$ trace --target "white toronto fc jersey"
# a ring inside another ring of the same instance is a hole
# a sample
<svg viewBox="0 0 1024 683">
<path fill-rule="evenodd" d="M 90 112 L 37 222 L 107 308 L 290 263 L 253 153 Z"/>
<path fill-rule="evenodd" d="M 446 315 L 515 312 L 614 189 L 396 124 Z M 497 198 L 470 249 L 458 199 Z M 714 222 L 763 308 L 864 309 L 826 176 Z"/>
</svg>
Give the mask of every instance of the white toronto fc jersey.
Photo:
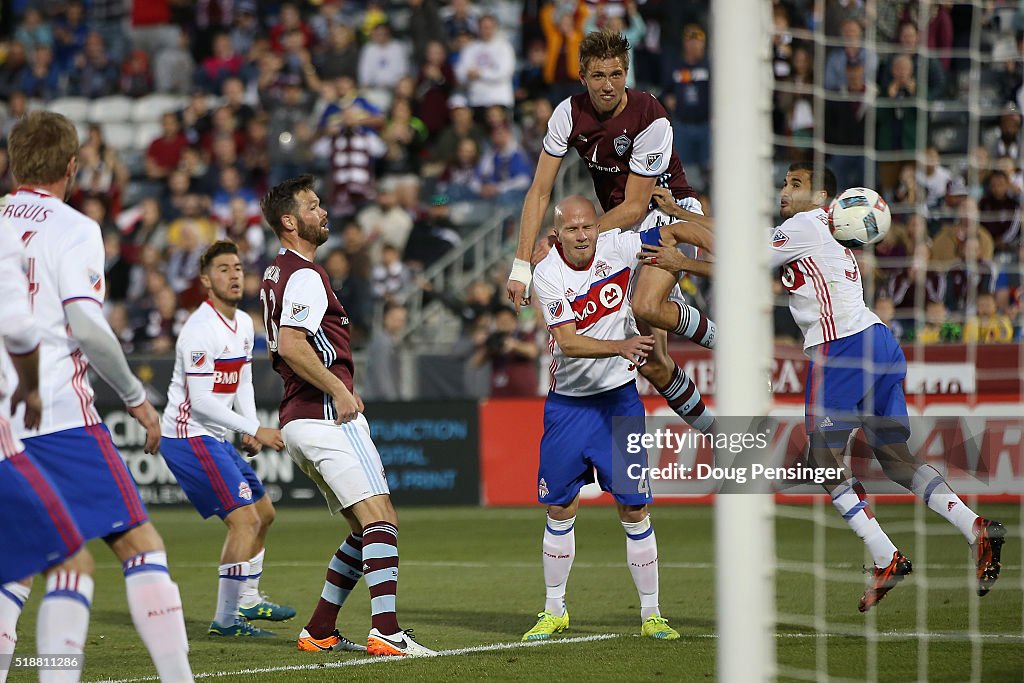
<svg viewBox="0 0 1024 683">
<path fill-rule="evenodd" d="M 99 225 L 58 198 L 42 191 L 20 188 L 4 198 L 0 219 L 8 219 L 24 245 L 30 305 L 41 334 L 39 370 L 40 374 L 40 392 L 44 408 L 40 428 L 34 431 L 26 430 L 20 417 L 13 420 L 14 431 L 21 438 L 46 434 L 100 423 L 101 419 L 93 404 L 93 391 L 87 375 L 89 364 L 78 342 L 71 334 L 64 310 L 65 303 L 86 299 L 102 307 L 105 296 L 105 254 Z"/>
<path fill-rule="evenodd" d="M 780 269 L 782 286 L 789 292 L 790 312 L 804 334 L 804 349 L 853 335 L 881 321 L 865 304 L 862 279 L 854 254 L 833 239 L 828 228 L 828 217 L 825 210 L 819 208 L 796 214 L 772 230 L 771 239 L 771 264 L 773 269 Z"/>
<path fill-rule="evenodd" d="M 575 322 L 577 333 L 601 340 L 622 340 L 639 335 L 629 301 L 631 283 L 638 266 L 637 255 L 641 247 L 640 234 L 632 231 L 611 230 L 600 234 L 594 258 L 588 266 L 578 270 L 564 260 L 559 243 L 536 268 L 533 277 L 533 289 L 549 328 Z M 617 388 L 636 380 L 636 366 L 619 356 L 605 358 L 572 358 L 565 355 L 551 336 L 549 344 L 552 355 L 550 391 L 569 396 L 586 396 Z"/>
<path fill-rule="evenodd" d="M 0 388 L 7 387 L 0 391 L 0 461 L 24 450 L 21 441 L 14 435 L 10 410 L 10 396 L 17 384 L 17 378 L 7 356 L 9 352 L 31 352 L 32 346 L 22 349 L 8 348 L 5 338 L 19 332 L 30 345 L 38 343 L 39 335 L 33 323 L 29 306 L 24 254 L 19 238 L 8 221 L 0 220 L 0 354 L 4 361 L 0 369 Z M 24 334 L 25 327 L 31 328 L 30 333 Z"/>
<path fill-rule="evenodd" d="M 240 382 L 246 379 L 251 382 L 251 377 L 243 377 L 243 368 L 252 361 L 254 329 L 251 317 L 241 310 L 236 310 L 234 321 L 225 319 L 207 300 L 193 312 L 180 331 L 175 347 L 175 365 L 161 424 L 161 435 L 168 438 L 187 438 L 207 436 L 224 441 L 229 430 L 225 426 L 197 420 L 192 413 L 192 400 L 187 383 L 188 375 L 213 376 L 212 398 L 229 410 L 233 407 Z"/>
</svg>

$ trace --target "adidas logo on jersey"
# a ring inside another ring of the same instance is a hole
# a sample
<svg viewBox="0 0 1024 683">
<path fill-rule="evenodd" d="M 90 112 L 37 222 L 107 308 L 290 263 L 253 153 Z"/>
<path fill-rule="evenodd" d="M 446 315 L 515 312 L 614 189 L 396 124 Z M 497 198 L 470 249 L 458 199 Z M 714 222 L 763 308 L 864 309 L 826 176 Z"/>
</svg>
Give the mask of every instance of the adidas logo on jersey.
<svg viewBox="0 0 1024 683">
<path fill-rule="evenodd" d="M 834 424 L 828 415 L 818 424 L 820 428 L 832 427 Z"/>
</svg>

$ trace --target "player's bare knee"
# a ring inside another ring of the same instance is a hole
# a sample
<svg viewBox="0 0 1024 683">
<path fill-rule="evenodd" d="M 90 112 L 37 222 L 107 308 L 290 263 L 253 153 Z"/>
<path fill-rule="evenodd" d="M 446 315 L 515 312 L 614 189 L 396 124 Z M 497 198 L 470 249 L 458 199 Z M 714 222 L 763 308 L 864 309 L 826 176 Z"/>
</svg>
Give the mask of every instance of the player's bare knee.
<svg viewBox="0 0 1024 683">
<path fill-rule="evenodd" d="M 147 521 L 122 533 L 106 536 L 104 540 L 122 563 L 123 562 L 141 553 L 153 551 L 164 551 L 164 545 L 161 537 L 151 522 Z"/>
<path fill-rule="evenodd" d="M 361 528 L 375 522 L 383 521 L 397 526 L 398 522 L 397 515 L 388 495 L 382 494 L 369 497 L 352 505 L 349 509 L 358 521 Z"/>
<path fill-rule="evenodd" d="M 84 546 L 80 551 L 65 560 L 59 564 L 52 567 L 46 572 L 48 574 L 53 571 L 67 571 L 76 572 L 80 574 L 93 575 L 95 570 L 95 563 L 91 554 Z"/>
<path fill-rule="evenodd" d="M 621 503 L 617 504 L 619 517 L 622 522 L 634 523 L 643 521 L 649 514 L 647 505 L 625 505 Z"/>
<path fill-rule="evenodd" d="M 273 505 L 268 496 L 263 496 L 254 506 L 259 516 L 262 529 L 265 530 L 271 526 L 276 519 L 276 509 Z"/>
<path fill-rule="evenodd" d="M 552 520 L 561 521 L 567 520 L 576 516 L 579 505 L 579 497 L 577 496 L 573 501 L 566 505 L 548 505 L 547 510 L 547 514 Z"/>
<path fill-rule="evenodd" d="M 229 534 L 232 533 L 251 538 L 255 537 L 259 534 L 262 524 L 261 516 L 254 505 L 246 505 L 235 509 L 224 518 L 224 522 L 228 528 Z"/>
</svg>

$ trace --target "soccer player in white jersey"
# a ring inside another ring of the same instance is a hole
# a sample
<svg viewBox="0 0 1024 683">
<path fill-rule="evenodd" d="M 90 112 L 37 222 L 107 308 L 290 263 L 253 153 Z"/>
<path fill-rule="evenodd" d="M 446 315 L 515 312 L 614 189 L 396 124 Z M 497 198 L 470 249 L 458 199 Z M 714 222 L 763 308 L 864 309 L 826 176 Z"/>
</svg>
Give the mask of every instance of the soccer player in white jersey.
<svg viewBox="0 0 1024 683">
<path fill-rule="evenodd" d="M 695 191 L 688 183 L 674 146 L 669 116 L 657 99 L 645 92 L 625 87 L 629 63 L 629 42 L 620 34 L 601 30 L 587 35 L 579 48 L 580 79 L 587 91 L 560 102 L 550 119 L 534 178 L 524 201 L 516 256 L 507 286 L 508 299 L 516 306 L 529 302 L 530 259 L 563 157 L 573 148 L 588 166 L 597 196 L 605 212 L 597 222 L 599 230 L 618 228 L 643 230 L 670 222 L 669 216 L 651 203 L 653 188 L 666 187 L 678 204 L 695 213 L 702 210 Z M 666 329 L 708 348 L 714 347 L 715 324 L 695 308 L 687 305 L 675 287 L 675 279 L 661 270 L 649 269 L 638 280 L 630 302 L 643 330 L 649 326 L 657 344 L 639 372 L 655 387 L 679 416 L 696 429 L 707 432 L 713 427 L 713 416 L 704 403 L 697 388 L 668 355 Z M 661 307 L 669 292 L 673 291 L 673 305 Z"/>
<path fill-rule="evenodd" d="M 103 242 L 98 224 L 64 203 L 77 172 L 78 137 L 72 122 L 57 113 L 39 111 L 28 114 L 13 127 L 8 143 L 12 172 L 20 187 L 6 197 L 0 216 L 9 220 L 25 246 L 30 304 L 42 335 L 40 350 L 42 419 L 36 428 L 26 428 L 20 415 L 15 415 L 14 430 L 35 462 L 46 472 L 62 494 L 85 540 L 102 537 L 123 565 L 129 612 L 163 682 L 192 681 L 180 594 L 170 576 L 163 541 L 151 522 L 128 470 L 94 406 L 87 370 L 91 367 L 119 394 L 129 412 L 146 430 L 145 451 L 155 453 L 159 445 L 159 415 L 147 399 L 144 385 L 132 374 L 119 343 L 102 314 L 105 291 Z"/>
<path fill-rule="evenodd" d="M 835 176 L 825 167 L 817 180 L 811 163 L 799 162 L 790 166 L 780 193 L 780 212 L 785 221 L 770 234 L 771 266 L 781 274 L 781 283 L 790 295 L 790 309 L 804 336 L 804 351 L 811 358 L 805 400 L 805 426 L 810 437 L 810 458 L 817 467 L 842 467 L 844 450 L 852 430 L 862 428 L 886 476 L 921 497 L 927 506 L 955 526 L 971 546 L 976 566 L 978 596 L 986 595 L 998 577 L 1005 529 L 1001 523 L 977 515 L 953 492 L 939 472 L 915 458 L 906 444 L 910 429 L 902 383 L 906 373 L 906 359 L 894 335 L 865 304 L 860 270 L 852 252 L 831 238 L 826 209 L 837 191 Z M 869 505 L 863 485 L 853 476 L 824 484 L 836 509 L 867 547 L 874 560 L 873 581 L 860 600 L 859 611 L 867 611 L 912 570 L 911 562 L 898 550 L 880 526 Z M 709 276 L 709 266 L 675 254 L 673 250 L 655 247 L 647 250 L 667 270 L 689 269 Z M 707 224 L 709 220 L 680 211 L 677 216 Z"/>
<path fill-rule="evenodd" d="M 27 579 L 40 572 L 46 573 L 46 592 L 39 608 L 37 623 L 37 652 L 42 656 L 76 656 L 80 659 L 84 649 L 93 592 L 93 560 L 64 502 L 47 476 L 39 469 L 12 432 L 9 405 L 25 404 L 24 421 L 29 428 L 39 423 L 42 403 L 39 393 L 39 353 L 40 335 L 29 308 L 22 246 L 8 221 L 0 221 L 0 353 L 10 358 L 17 384 L 13 391 L 0 393 L 0 550 L 0 673 L 0 683 L 5 682 L 18 635 L 13 628 L 29 591 Z M 40 682 L 80 680 L 81 666 L 69 670 L 39 669 Z M 1 376 L 0 386 L 6 385 Z"/>
<path fill-rule="evenodd" d="M 537 267 L 532 285 L 552 337 L 552 378 L 546 404 L 538 477 L 538 501 L 548 507 L 543 542 L 543 568 L 547 588 L 545 606 L 535 626 L 522 637 L 524 641 L 542 640 L 569 627 L 569 617 L 565 602 L 566 585 L 575 554 L 574 524 L 582 485 L 593 481 L 595 468 L 599 485 L 614 496 L 626 538 L 627 561 L 640 598 L 642 635 L 669 640 L 680 637 L 659 614 L 657 546 L 647 507 L 652 498 L 647 477 L 629 478 L 629 464 L 647 467 L 646 452 L 638 453 L 635 464 L 613 457 L 613 418 L 629 416 L 642 428 L 645 412 L 636 390 L 636 368 L 653 348 L 653 337 L 639 335 L 628 300 L 628 289 L 636 272 L 642 239 L 657 244 L 663 239 L 710 246 L 710 235 L 703 228 L 685 222 L 641 232 L 611 230 L 599 235 L 594 204 L 579 195 L 562 200 L 555 208 L 556 245 Z"/>
<path fill-rule="evenodd" d="M 274 636 L 273 632 L 253 627 L 248 620 L 284 621 L 296 616 L 293 608 L 272 603 L 260 595 L 259 584 L 265 555 L 264 542 L 276 512 L 257 474 L 226 438 L 231 431 L 243 434 L 243 447 L 255 456 L 264 446 L 282 451 L 284 445 L 278 429 L 261 426 L 257 417 L 252 376 L 253 323 L 250 316 L 237 308 L 242 296 L 243 271 L 236 244 L 217 240 L 200 259 L 200 279 L 210 296 L 183 325 L 176 343 L 175 366 L 161 426 L 161 454 L 197 511 L 205 518 L 217 514 L 229 529 L 220 558 L 217 607 L 208 633 L 220 636 Z"/>
</svg>

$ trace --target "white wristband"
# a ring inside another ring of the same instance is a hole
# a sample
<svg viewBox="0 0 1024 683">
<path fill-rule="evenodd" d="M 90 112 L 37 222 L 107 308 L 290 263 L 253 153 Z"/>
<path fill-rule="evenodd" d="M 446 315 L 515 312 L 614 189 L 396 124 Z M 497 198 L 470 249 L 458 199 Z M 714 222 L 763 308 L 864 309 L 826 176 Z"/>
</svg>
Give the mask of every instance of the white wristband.
<svg viewBox="0 0 1024 683">
<path fill-rule="evenodd" d="M 516 258 L 513 262 L 509 280 L 521 282 L 528 290 L 532 279 L 531 264 L 527 261 L 522 259 Z"/>
</svg>

